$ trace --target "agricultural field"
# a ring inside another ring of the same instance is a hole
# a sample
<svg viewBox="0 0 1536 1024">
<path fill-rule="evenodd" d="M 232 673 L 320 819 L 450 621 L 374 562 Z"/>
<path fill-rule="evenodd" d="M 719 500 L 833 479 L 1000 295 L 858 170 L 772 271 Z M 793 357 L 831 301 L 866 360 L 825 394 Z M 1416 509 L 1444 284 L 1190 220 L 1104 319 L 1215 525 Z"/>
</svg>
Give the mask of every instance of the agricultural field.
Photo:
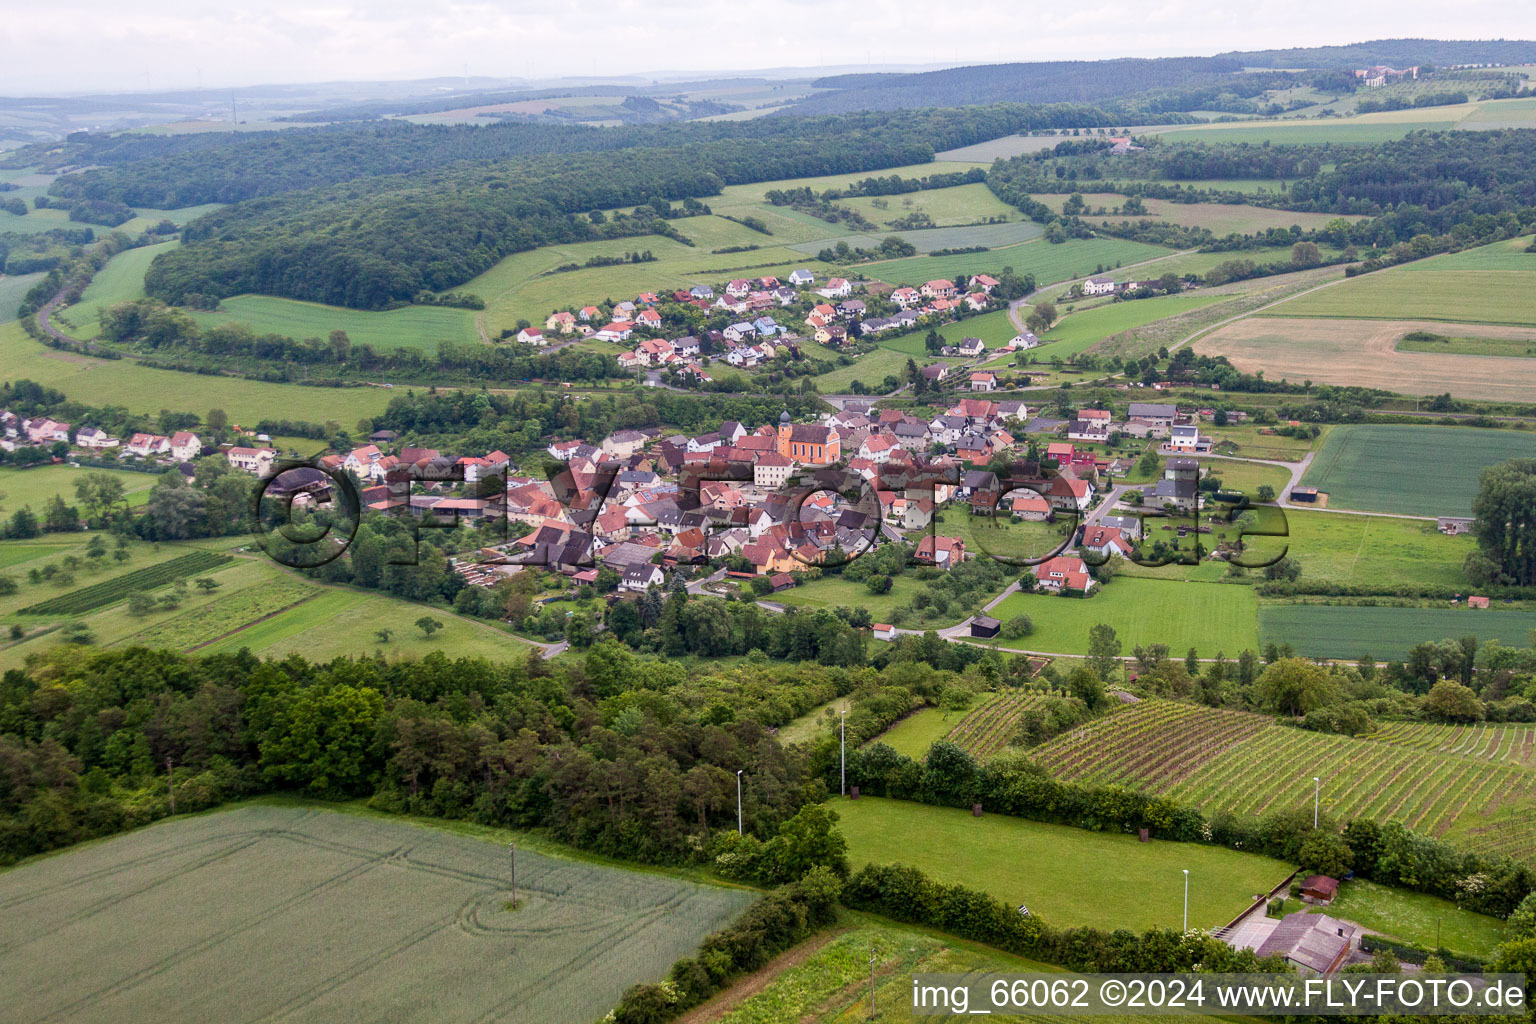
<svg viewBox="0 0 1536 1024">
<path fill-rule="evenodd" d="M 96 406 L 120 405 L 135 413 L 155 415 L 166 406 L 167 396 L 185 395 L 195 382 L 198 403 L 210 408 L 222 408 L 234 423 L 254 423 L 267 418 L 310 420 L 320 414 L 350 429 L 360 418 L 381 415 L 393 395 L 392 389 L 367 387 L 325 389 L 228 377 L 197 376 L 136 365 L 131 359 L 108 360 L 53 350 L 29 338 L 15 322 L 0 325 L 0 363 L 11 378 L 26 378 L 62 391 L 72 400 Z"/>
<path fill-rule="evenodd" d="M 0 468 L 0 509 L 11 510 L 30 505 L 35 512 L 41 513 L 47 501 L 57 494 L 61 496 L 70 504 L 76 504 L 75 482 L 87 473 L 105 473 L 119 480 L 123 486 L 127 502 L 131 507 L 145 503 L 158 478 L 158 474 L 121 470 L 106 470 L 93 467 L 76 468 L 68 465 L 43 465 L 24 469 L 9 467 Z"/>
<path fill-rule="evenodd" d="M 1401 586 L 1435 586 L 1462 587 L 1467 585 L 1462 566 L 1466 556 L 1478 547 L 1470 535 L 1449 536 L 1438 532 L 1431 521 L 1288 509 L 1284 510 L 1289 532 L 1289 557 L 1301 564 L 1303 580 L 1391 589 Z"/>
<path fill-rule="evenodd" d="M 958 745 L 980 761 L 1004 750 L 1015 736 L 1023 713 L 1030 707 L 1044 701 L 1044 695 L 1034 691 L 1014 690 L 985 695 L 951 730 L 944 738 Z"/>
<path fill-rule="evenodd" d="M 1004 622 L 1017 615 L 1028 615 L 1036 628 L 1032 635 L 1009 646 L 1063 654 L 1087 654 L 1089 628 L 1102 622 L 1113 626 L 1126 654 L 1137 644 L 1165 643 L 1178 652 L 1196 646 L 1204 656 L 1214 656 L 1219 649 L 1232 658 L 1243 649 L 1258 649 L 1257 602 L 1251 588 L 1240 585 L 1174 581 L 1119 577 L 1086 599 L 1034 594 L 1012 594 L 990 613 Z"/>
<path fill-rule="evenodd" d="M 162 621 L 124 639 L 123 644 L 187 651 L 199 648 L 294 606 L 317 595 L 321 589 L 296 576 L 281 575 L 236 591 L 192 611 Z"/>
<path fill-rule="evenodd" d="M 1368 387 L 1421 397 L 1448 393 L 1467 399 L 1521 401 L 1536 388 L 1536 362 L 1520 356 L 1460 356 L 1444 351 L 1412 351 L 1398 346 L 1404 335 L 1417 331 L 1519 340 L 1536 337 L 1530 328 L 1484 324 L 1449 324 L 1419 319 L 1413 320 L 1288 317 L 1294 309 L 1288 301 L 1267 313 L 1233 322 L 1197 340 L 1195 347 L 1200 354 L 1226 356 L 1237 369 L 1250 373 L 1263 371 L 1268 378 Z M 1331 287 L 1311 295 L 1325 295 L 1338 289 Z M 1417 278 L 1398 275 L 1410 283 Z"/>
<path fill-rule="evenodd" d="M 926 214 L 937 227 L 971 225 L 987 220 L 1020 221 L 1023 215 L 1019 210 L 1003 202 L 983 182 L 952 187 L 879 197 L 862 197 L 835 201 L 837 206 L 854 210 L 869 220 L 884 227 L 896 220 L 915 214 Z"/>
<path fill-rule="evenodd" d="M 1092 239 L 1073 239 L 1061 244 L 1053 244 L 1040 240 L 981 253 L 947 256 L 918 256 L 863 265 L 860 269 L 870 277 L 896 285 L 918 285 L 928 280 L 940 278 L 953 279 L 957 274 L 996 273 L 1009 266 L 1018 274 L 1032 273 L 1040 286 L 1091 276 L 1103 268 L 1124 267 L 1170 255 L 1171 249 L 1122 239 L 1096 238 Z"/>
<path fill-rule="evenodd" d="M 1047 361 L 1055 358 L 1072 359 L 1106 338 L 1142 327 L 1155 321 L 1205 307 L 1221 301 L 1225 296 L 1197 294 L 1167 296 L 1111 303 L 1067 314 L 1050 330 L 1041 336 L 1042 346 L 1027 353 L 1038 360 Z"/>
<path fill-rule="evenodd" d="M 989 164 L 996 159 L 1002 159 L 1052 148 L 1065 139 L 1061 136 L 1047 135 L 1032 136 L 1015 134 L 937 153 L 934 159 L 945 161 L 972 161 L 983 164 Z"/>
<path fill-rule="evenodd" d="M 0 273 L 0 323 L 5 323 L 16 319 L 20 304 L 29 290 L 46 276 L 43 272 L 30 274 L 6 276 Z"/>
<path fill-rule="evenodd" d="M 1529 435 L 1518 431 L 1436 426 L 1343 425 L 1335 427 L 1301 481 L 1328 494 L 1329 507 L 1430 517 L 1470 515 L 1478 486 L 1478 475 L 1484 467 L 1517 457 L 1529 457 L 1536 445 Z"/>
<path fill-rule="evenodd" d="M 1372 606 L 1363 607 L 1310 604 L 1266 604 L 1259 607 L 1259 633 L 1264 643 L 1288 643 L 1304 656 L 1355 660 L 1366 652 L 1379 659 L 1405 657 L 1409 649 L 1420 642 L 1473 635 L 1485 642 L 1496 639 L 1506 646 L 1524 646 L 1536 624 L 1536 610 L 1479 609 L 1440 607 L 1408 608 Z"/>
<path fill-rule="evenodd" d="M 191 312 L 192 318 L 205 328 L 227 323 L 242 323 L 258 334 L 273 334 L 300 339 L 327 337 L 333 330 L 344 330 L 354 344 L 369 344 L 382 351 L 408 346 L 420 348 L 429 355 L 437 352 L 437 342 L 474 343 L 480 341 L 475 311 L 448 307 L 413 306 L 387 311 L 365 311 L 259 295 L 241 295 L 222 300 L 219 312 Z"/>
<path fill-rule="evenodd" d="M 0 943 L 8 952 L 0 998 L 16 1020 L 203 1022 L 236 1005 L 252 1018 L 294 1015 L 307 1019 L 352 1022 L 421 1018 L 444 1022 L 501 1019 L 511 1012 L 531 1020 L 583 1024 L 601 1017 L 633 983 L 654 980 L 747 905 L 752 894 L 518 850 L 518 909 L 509 912 L 505 845 L 399 822 L 293 807 L 252 805 L 218 813 L 178 818 L 0 873 Z"/>
<path fill-rule="evenodd" d="M 841 234 L 825 239 L 791 244 L 790 248 L 811 257 L 824 249 L 842 242 L 854 248 L 875 249 L 885 237 L 897 236 L 910 243 L 922 254 L 938 250 L 984 246 L 990 248 L 1008 247 L 1038 238 L 1044 233 L 1044 227 L 1034 222 L 1015 220 L 1003 223 L 901 230 L 888 229 L 852 234 Z"/>
<path fill-rule="evenodd" d="M 1353 879 L 1342 884 L 1338 894 L 1330 906 L 1312 911 L 1355 922 L 1388 938 L 1424 949 L 1444 948 L 1460 956 L 1488 960 L 1507 934 L 1506 923 L 1498 918 L 1461 909 L 1454 902 L 1425 894 L 1379 885 L 1363 879 Z"/>
<path fill-rule="evenodd" d="M 45 616 L 75 616 L 122 602 L 133 592 L 153 589 L 201 574 L 205 574 L 228 565 L 232 560 L 230 556 L 207 550 L 193 550 L 177 557 L 125 573 L 97 583 L 87 585 L 21 608 L 18 614 Z"/>
<path fill-rule="evenodd" d="M 1452 754 L 1487 761 L 1531 766 L 1536 760 L 1536 726 L 1520 723 L 1480 723 L 1465 725 L 1413 722 L 1385 722 L 1369 738 L 1375 740 L 1443 754 Z"/>
<path fill-rule="evenodd" d="M 1536 795 L 1536 773 L 1517 766 L 1281 726 L 1265 716 L 1152 699 L 1090 722 L 1037 748 L 1035 758 L 1060 777 L 1088 782 L 1118 781 L 1198 806 L 1208 814 L 1223 812 L 1258 815 L 1274 811 L 1311 807 L 1314 796 L 1313 776 L 1320 777 L 1321 809 L 1342 822 L 1361 815 L 1383 821 L 1397 818 L 1416 831 L 1439 836 L 1454 835 L 1473 847 L 1490 848 L 1478 830 L 1497 823 L 1529 823 Z M 1518 857 L 1536 857 L 1536 845 L 1528 844 Z"/>
<path fill-rule="evenodd" d="M 1306 145 L 1331 143 L 1346 144 L 1363 144 L 1393 141 L 1419 130 L 1447 130 L 1451 124 L 1434 116 L 1442 110 L 1457 110 L 1461 108 L 1423 108 L 1414 110 L 1362 115 L 1352 118 L 1282 121 L 1252 121 L 1181 127 L 1147 132 L 1172 142 L 1200 142 L 1212 144 L 1232 143 Z M 1417 120 L 1385 120 L 1393 113 L 1413 115 Z"/>
<path fill-rule="evenodd" d="M 1156 927 L 1179 928 L 1183 895 L 1182 868 L 1191 871 L 1189 926 L 1213 929 L 1251 905 L 1253 894 L 1270 889 L 1291 874 L 1292 867 L 1272 859 L 1211 846 L 1183 843 L 1140 843 L 1135 836 L 1100 833 L 999 815 L 975 818 L 968 810 L 879 798 L 834 801 L 854 869 L 868 863 L 900 863 L 916 867 L 938 880 L 976 887 L 1012 904 L 1022 904 L 1056 927 L 1084 926 L 1139 931 Z"/>
<path fill-rule="evenodd" d="M 1433 337 L 1403 338 L 1397 341 L 1397 351 L 1423 352 L 1458 355 L 1528 358 L 1536 357 L 1536 334 L 1525 338 L 1516 337 L 1496 338 L 1474 336 L 1470 337 L 1451 337 L 1440 335 Z"/>
<path fill-rule="evenodd" d="M 1272 228 L 1288 229 L 1297 224 L 1305 230 L 1321 228 L 1335 218 L 1333 214 L 1301 212 L 1240 204 L 1216 203 L 1176 203 L 1170 200 L 1145 198 L 1142 202 L 1147 213 L 1140 215 L 1123 215 L 1115 212 L 1128 197 L 1115 193 L 1080 193 L 1088 209 L 1081 216 L 1090 224 L 1106 220 L 1116 225 L 1123 220 L 1140 221 L 1159 221 L 1188 227 L 1208 229 L 1218 236 L 1259 233 Z M 1068 196 L 1060 194 L 1036 194 L 1031 197 L 1060 214 Z M 1246 253 L 1228 254 L 1228 258 L 1253 258 Z M 1097 214 L 1100 207 L 1106 211 L 1103 215 Z M 1364 219 L 1353 215 L 1349 220 Z"/>
<path fill-rule="evenodd" d="M 1326 440 L 1334 427 L 1321 424 L 1319 438 L 1301 438 L 1273 433 L 1260 433 L 1264 429 L 1274 430 L 1247 423 L 1230 423 L 1225 427 L 1202 423 L 1201 432 L 1213 438 L 1217 454 L 1231 455 L 1240 458 L 1287 462 L 1298 462 L 1309 452 Z M 1224 462 L 1211 463 L 1225 474 L 1228 464 Z"/>
</svg>

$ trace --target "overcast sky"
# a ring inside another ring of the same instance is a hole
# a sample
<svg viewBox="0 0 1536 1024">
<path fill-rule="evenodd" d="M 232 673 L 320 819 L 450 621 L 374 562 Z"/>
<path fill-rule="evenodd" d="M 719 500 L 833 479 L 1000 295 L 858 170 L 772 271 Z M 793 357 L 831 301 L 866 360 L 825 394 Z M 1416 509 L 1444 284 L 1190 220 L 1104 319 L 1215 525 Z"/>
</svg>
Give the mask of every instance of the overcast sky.
<svg viewBox="0 0 1536 1024">
<path fill-rule="evenodd" d="M 728 70 L 865 63 L 957 63 L 1120 56 L 1202 55 L 1227 50 L 1335 44 L 1385 37 L 1536 38 L 1536 5 L 1529 0 L 1479 0 L 1472 4 L 1407 0 L 1247 0 L 1233 5 L 1190 0 L 1086 0 L 1080 3 L 1028 4 L 991 0 L 939 4 L 909 0 L 785 0 L 768 4 L 711 0 L 583 0 L 563 3 L 495 3 L 472 0 L 248 0 L 240 4 L 195 0 L 14 0 L 0 15 L 0 93 L 154 89 L 356 79 L 405 79 L 464 74 L 535 78 L 674 70 Z"/>
</svg>

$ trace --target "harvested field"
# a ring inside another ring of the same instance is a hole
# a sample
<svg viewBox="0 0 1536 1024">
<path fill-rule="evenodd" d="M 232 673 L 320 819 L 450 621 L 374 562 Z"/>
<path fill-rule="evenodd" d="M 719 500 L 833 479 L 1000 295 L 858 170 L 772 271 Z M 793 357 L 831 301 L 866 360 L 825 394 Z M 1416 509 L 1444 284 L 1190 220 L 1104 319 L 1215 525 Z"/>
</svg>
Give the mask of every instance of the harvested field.
<svg viewBox="0 0 1536 1024">
<path fill-rule="evenodd" d="M 1522 402 L 1536 391 L 1536 361 L 1518 357 L 1468 356 L 1398 350 L 1397 343 L 1407 333 L 1420 330 L 1494 338 L 1536 339 L 1536 329 L 1489 325 L 1453 325 L 1417 320 L 1279 318 L 1266 316 L 1250 318 L 1227 325 L 1195 342 L 1200 354 L 1226 356 L 1240 371 L 1264 371 L 1267 377 L 1379 388 L 1405 394 L 1429 396 L 1449 392 L 1459 398 Z"/>
<path fill-rule="evenodd" d="M 654 980 L 747 905 L 751 894 L 518 851 L 518 910 L 508 912 L 507 853 L 502 845 L 386 820 L 296 808 L 249 806 L 228 812 L 176 819 L 0 873 L 0 945 L 8 969 L 0 977 L 0 997 L 10 1021 L 188 1022 L 275 1019 L 341 1022 L 513 1020 L 585 1024 L 602 1016 L 632 983 Z"/>
</svg>

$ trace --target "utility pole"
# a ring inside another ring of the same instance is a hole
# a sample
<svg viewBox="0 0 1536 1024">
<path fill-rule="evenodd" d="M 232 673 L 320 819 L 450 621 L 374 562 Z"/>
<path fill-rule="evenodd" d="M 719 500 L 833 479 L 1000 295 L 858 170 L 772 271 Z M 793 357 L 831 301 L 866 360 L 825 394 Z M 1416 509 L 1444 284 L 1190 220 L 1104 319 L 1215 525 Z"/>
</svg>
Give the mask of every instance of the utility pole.
<svg viewBox="0 0 1536 1024">
<path fill-rule="evenodd" d="M 744 835 L 744 824 L 742 798 L 742 778 L 743 770 L 738 769 L 736 773 L 737 781 L 738 813 L 738 835 Z"/>
<path fill-rule="evenodd" d="M 1320 777 L 1314 777 L 1315 788 L 1314 807 L 1314 830 L 1318 828 L 1319 824 L 1320 792 Z"/>
<path fill-rule="evenodd" d="M 517 893 L 516 885 L 515 862 L 515 843 L 509 840 L 508 846 L 511 889 L 512 896 L 511 903 L 511 909 L 515 911 L 517 901 L 516 897 Z"/>
<path fill-rule="evenodd" d="M 174 790 L 173 761 L 169 754 L 166 759 L 166 764 L 168 776 L 168 785 L 169 813 L 174 816 L 175 812 L 175 799 Z"/>
<path fill-rule="evenodd" d="M 847 708 L 841 710 L 840 733 L 840 795 L 846 796 L 846 720 Z"/>
<path fill-rule="evenodd" d="M 1184 899 L 1183 922 L 1183 931 L 1188 932 L 1188 904 L 1189 882 L 1189 869 L 1182 869 L 1184 877 Z"/>
</svg>

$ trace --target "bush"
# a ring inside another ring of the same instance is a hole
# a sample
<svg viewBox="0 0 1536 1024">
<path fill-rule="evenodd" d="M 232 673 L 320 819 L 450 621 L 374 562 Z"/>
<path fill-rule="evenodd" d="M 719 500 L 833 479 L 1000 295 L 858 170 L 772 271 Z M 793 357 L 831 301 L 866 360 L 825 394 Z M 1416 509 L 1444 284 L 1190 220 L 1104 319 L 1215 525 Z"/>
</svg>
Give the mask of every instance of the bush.
<svg viewBox="0 0 1536 1024">
<path fill-rule="evenodd" d="M 1002 627 L 1001 632 L 1004 637 L 1010 639 L 1016 639 L 1029 636 L 1033 633 L 1034 629 L 1032 622 L 1027 615 L 1018 615 L 1008 620 Z"/>
</svg>

